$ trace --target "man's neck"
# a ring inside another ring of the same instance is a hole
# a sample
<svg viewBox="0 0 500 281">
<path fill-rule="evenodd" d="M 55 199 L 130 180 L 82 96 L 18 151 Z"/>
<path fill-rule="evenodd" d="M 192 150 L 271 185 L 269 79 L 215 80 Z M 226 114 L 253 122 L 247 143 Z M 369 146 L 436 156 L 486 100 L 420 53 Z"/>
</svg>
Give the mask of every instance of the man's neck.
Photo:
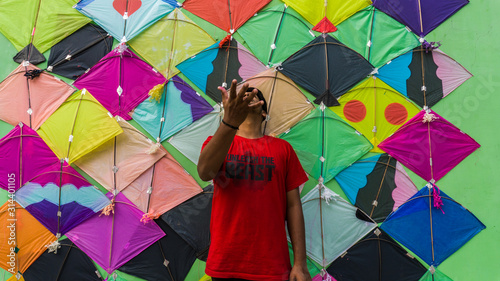
<svg viewBox="0 0 500 281">
<path fill-rule="evenodd" d="M 246 138 L 253 139 L 259 138 L 263 136 L 262 130 L 261 129 L 262 117 L 259 115 L 249 115 L 246 119 L 239 127 L 239 129 L 236 134 L 239 136 Z"/>
</svg>

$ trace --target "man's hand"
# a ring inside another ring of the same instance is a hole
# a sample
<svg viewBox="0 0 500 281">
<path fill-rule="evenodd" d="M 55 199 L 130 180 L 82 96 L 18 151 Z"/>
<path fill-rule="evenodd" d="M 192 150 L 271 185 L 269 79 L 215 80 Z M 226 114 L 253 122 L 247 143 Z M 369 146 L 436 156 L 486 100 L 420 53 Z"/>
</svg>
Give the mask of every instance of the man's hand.
<svg viewBox="0 0 500 281">
<path fill-rule="evenodd" d="M 294 265 L 292 268 L 291 273 L 290 271 L 289 281 L 310 281 L 312 280 L 309 272 L 306 266 L 304 265 Z"/>
<path fill-rule="evenodd" d="M 231 86 L 228 93 L 226 89 L 222 87 L 217 88 L 221 91 L 224 111 L 224 122 L 225 122 L 235 127 L 239 127 L 245 120 L 247 116 L 250 111 L 257 107 L 262 107 L 263 101 L 253 102 L 258 90 L 254 89 L 248 96 L 246 92 L 249 86 L 248 83 L 243 84 L 237 95 L 236 92 L 237 80 L 232 80 Z"/>
</svg>

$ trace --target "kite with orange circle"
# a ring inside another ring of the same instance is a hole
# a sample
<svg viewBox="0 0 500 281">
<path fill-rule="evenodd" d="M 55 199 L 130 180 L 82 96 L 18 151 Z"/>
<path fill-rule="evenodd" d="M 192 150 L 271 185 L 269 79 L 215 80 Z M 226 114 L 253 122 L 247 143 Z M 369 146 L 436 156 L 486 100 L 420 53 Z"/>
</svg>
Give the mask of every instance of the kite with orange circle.
<svg viewBox="0 0 500 281">
<path fill-rule="evenodd" d="M 361 133 L 374 145 L 372 152 L 383 152 L 376 146 L 381 142 L 397 130 L 402 125 L 419 112 L 420 110 L 417 106 L 381 80 L 371 76 L 339 98 L 340 106 L 329 107 L 330 109 Z"/>
</svg>

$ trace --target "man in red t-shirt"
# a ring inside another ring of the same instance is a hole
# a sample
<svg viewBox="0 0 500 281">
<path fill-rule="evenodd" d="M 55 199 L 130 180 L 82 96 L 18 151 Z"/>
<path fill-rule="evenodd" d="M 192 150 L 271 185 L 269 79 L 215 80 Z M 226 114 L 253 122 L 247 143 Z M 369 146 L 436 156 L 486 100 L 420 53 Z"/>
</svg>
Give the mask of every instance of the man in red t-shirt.
<svg viewBox="0 0 500 281">
<path fill-rule="evenodd" d="M 307 177 L 292 147 L 286 141 L 262 135 L 261 124 L 266 115 L 263 96 L 257 97 L 258 89 L 247 92 L 248 84 L 244 84 L 236 94 L 236 80 L 233 80 L 229 93 L 220 86 L 225 114 L 221 125 L 214 135 L 205 141 L 198 163 L 198 173 L 202 180 L 214 180 L 214 193 L 212 206 L 211 241 L 206 268 L 206 272 L 214 280 L 274 280 L 307 281 L 311 280 L 306 264 L 305 233 L 301 202 L 298 187 L 306 181 Z M 294 254 L 294 264 L 291 268 L 286 238 L 285 221 L 286 219 Z"/>
</svg>

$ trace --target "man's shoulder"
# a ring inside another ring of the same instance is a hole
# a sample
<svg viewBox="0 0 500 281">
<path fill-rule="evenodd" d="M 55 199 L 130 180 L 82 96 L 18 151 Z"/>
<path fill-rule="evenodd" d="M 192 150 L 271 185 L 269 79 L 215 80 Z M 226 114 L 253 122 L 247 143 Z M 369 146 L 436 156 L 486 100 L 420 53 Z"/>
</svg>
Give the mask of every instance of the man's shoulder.
<svg viewBox="0 0 500 281">
<path fill-rule="evenodd" d="M 289 149 L 292 148 L 292 147 L 287 140 L 286 142 L 286 140 L 271 136 L 266 136 L 268 142 L 283 148 Z"/>
<path fill-rule="evenodd" d="M 277 144 L 281 144 L 289 146 L 290 145 L 286 140 L 282 139 L 272 136 L 265 135 L 263 139 L 264 139 L 269 142 L 275 142 Z"/>
</svg>

